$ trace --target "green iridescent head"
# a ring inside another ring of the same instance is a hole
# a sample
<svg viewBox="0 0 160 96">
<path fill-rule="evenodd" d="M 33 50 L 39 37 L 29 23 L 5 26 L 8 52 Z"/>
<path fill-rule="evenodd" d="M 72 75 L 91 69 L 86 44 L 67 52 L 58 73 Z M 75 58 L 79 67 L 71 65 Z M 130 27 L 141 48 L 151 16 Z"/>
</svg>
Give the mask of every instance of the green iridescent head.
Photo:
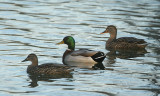
<svg viewBox="0 0 160 96">
<path fill-rule="evenodd" d="M 67 37 L 63 37 L 65 38 L 60 42 L 56 44 L 67 44 L 68 45 L 68 49 L 74 50 L 75 48 L 75 41 L 73 37 L 71 36 L 65 36 Z"/>
</svg>

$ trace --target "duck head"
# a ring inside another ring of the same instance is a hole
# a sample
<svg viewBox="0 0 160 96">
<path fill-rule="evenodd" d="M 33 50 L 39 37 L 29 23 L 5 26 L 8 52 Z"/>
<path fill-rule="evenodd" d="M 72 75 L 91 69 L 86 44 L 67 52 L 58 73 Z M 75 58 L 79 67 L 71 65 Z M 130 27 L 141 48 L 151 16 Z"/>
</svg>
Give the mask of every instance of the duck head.
<svg viewBox="0 0 160 96">
<path fill-rule="evenodd" d="M 71 36 L 65 36 L 67 37 L 63 37 L 65 38 L 60 42 L 56 44 L 67 44 L 68 45 L 68 49 L 74 50 L 75 48 L 75 41 L 73 37 Z"/>
<path fill-rule="evenodd" d="M 30 61 L 32 62 L 32 65 L 38 65 L 38 59 L 36 55 L 32 53 L 28 55 L 26 59 L 21 62 Z"/>
<path fill-rule="evenodd" d="M 111 37 L 116 37 L 117 33 L 117 28 L 113 25 L 109 25 L 104 32 L 103 32 L 100 34 L 109 33 Z"/>
</svg>

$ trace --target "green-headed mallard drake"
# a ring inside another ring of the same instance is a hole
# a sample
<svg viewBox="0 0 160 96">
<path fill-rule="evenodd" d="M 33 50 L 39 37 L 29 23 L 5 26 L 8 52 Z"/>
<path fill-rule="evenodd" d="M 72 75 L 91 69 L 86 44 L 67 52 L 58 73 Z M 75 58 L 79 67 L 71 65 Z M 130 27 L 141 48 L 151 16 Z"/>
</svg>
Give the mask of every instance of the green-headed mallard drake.
<svg viewBox="0 0 160 96">
<path fill-rule="evenodd" d="M 68 49 L 64 52 L 63 56 L 63 60 L 62 60 L 64 64 L 67 64 L 67 62 L 77 62 L 81 63 L 79 62 L 84 63 L 95 63 L 93 64 L 97 63 L 102 62 L 106 56 L 105 55 L 104 53 L 100 51 L 96 51 L 85 49 L 83 49 L 75 50 L 75 42 L 74 38 L 70 36 L 67 36 L 60 42 L 56 44 L 66 44 L 68 45 Z"/>
<path fill-rule="evenodd" d="M 105 31 L 100 34 L 107 33 L 111 34 L 110 35 L 110 37 L 106 43 L 106 49 L 122 49 L 127 50 L 125 49 L 135 50 L 146 49 L 144 48 L 148 45 L 144 44 L 146 43 L 143 39 L 139 39 L 132 37 L 123 37 L 116 39 L 117 35 L 117 28 L 115 26 L 111 25 L 107 27 Z"/>
<path fill-rule="evenodd" d="M 32 62 L 32 64 L 28 66 L 27 71 L 27 73 L 32 74 L 39 74 L 50 75 L 54 75 L 57 74 L 55 75 L 60 74 L 70 74 L 71 70 L 72 71 L 74 70 L 69 68 L 71 67 L 64 65 L 58 64 L 48 63 L 40 65 L 38 65 L 38 59 L 36 55 L 32 53 L 33 54 L 29 54 L 27 58 L 21 62 L 30 61 Z"/>
</svg>

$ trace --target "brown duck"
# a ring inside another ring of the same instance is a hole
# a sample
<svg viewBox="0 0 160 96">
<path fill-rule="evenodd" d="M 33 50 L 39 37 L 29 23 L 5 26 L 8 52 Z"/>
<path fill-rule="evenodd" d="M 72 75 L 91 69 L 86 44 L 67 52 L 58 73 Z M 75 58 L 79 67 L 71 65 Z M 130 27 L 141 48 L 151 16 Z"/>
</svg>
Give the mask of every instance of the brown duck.
<svg viewBox="0 0 160 96">
<path fill-rule="evenodd" d="M 138 50 L 145 49 L 146 45 L 147 46 L 146 42 L 142 39 L 138 39 L 133 37 L 123 37 L 116 39 L 117 35 L 117 28 L 115 26 L 111 25 L 107 27 L 105 31 L 100 34 L 107 33 L 111 34 L 110 35 L 110 37 L 106 42 L 106 49 L 112 50 L 110 49 L 119 50 L 117 49 L 123 50 L 121 49 L 125 50 L 129 50 L 127 49 L 134 50 Z"/>
<path fill-rule="evenodd" d="M 36 55 L 37 54 L 32 54 L 34 53 L 30 54 L 29 53 L 28 57 L 24 60 L 21 62 L 30 61 L 32 62 L 32 64 L 28 66 L 27 71 L 27 73 L 32 74 L 38 74 L 51 75 L 55 75 L 60 74 L 61 75 L 70 74 L 71 70 L 72 71 L 74 70 L 69 68 L 71 67 L 68 66 L 59 64 L 47 63 L 40 65 L 38 65 L 38 59 Z"/>
</svg>

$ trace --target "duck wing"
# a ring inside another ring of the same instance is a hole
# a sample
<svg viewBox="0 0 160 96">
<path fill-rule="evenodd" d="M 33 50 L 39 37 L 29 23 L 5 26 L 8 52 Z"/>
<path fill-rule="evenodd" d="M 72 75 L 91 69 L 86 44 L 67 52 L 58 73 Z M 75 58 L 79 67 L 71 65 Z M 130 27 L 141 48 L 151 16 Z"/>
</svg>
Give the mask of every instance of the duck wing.
<svg viewBox="0 0 160 96">
<path fill-rule="evenodd" d="M 70 74 L 70 72 L 74 70 L 70 69 L 70 67 L 68 66 L 63 65 L 59 64 L 55 64 L 47 63 L 45 64 L 44 64 L 34 67 L 29 68 L 27 71 L 28 73 L 33 74 L 45 74 L 49 75 L 62 74 Z"/>
<path fill-rule="evenodd" d="M 106 46 L 106 49 L 113 50 L 113 49 L 116 50 L 114 49 L 119 50 L 117 49 L 123 50 L 127 50 L 125 49 L 130 50 L 140 50 L 144 49 L 147 45 L 145 41 L 143 39 L 139 39 L 132 37 L 123 37 L 116 39 L 111 42 L 112 43 Z"/>
<path fill-rule="evenodd" d="M 52 70 L 50 71 L 55 70 L 56 72 L 61 71 L 71 71 L 70 67 L 71 69 L 71 67 L 65 65 L 59 64 L 53 64 L 48 63 L 40 65 L 37 67 L 40 69 Z"/>
<path fill-rule="evenodd" d="M 96 54 L 97 53 L 99 52 L 97 51 L 96 51 L 85 49 L 80 49 L 71 53 L 72 56 L 79 56 L 90 57 Z"/>
<path fill-rule="evenodd" d="M 44 63 L 46 64 L 42 64 L 37 67 L 40 68 L 62 68 L 69 69 L 71 67 L 64 65 L 60 64 L 48 63 Z"/>
<path fill-rule="evenodd" d="M 119 43 L 117 42 L 121 43 L 120 42 L 133 43 L 138 44 L 142 44 L 146 43 L 143 39 L 139 39 L 132 37 L 122 37 L 115 40 L 115 42 Z"/>
<path fill-rule="evenodd" d="M 82 60 L 87 61 L 91 58 L 93 58 L 91 59 L 95 61 L 93 62 L 102 62 L 106 56 L 103 52 L 99 51 L 90 50 L 86 49 L 79 49 L 81 50 L 73 51 L 70 55 L 73 57 L 75 57 L 75 61 L 77 56 L 77 60 L 80 61 Z"/>
</svg>

